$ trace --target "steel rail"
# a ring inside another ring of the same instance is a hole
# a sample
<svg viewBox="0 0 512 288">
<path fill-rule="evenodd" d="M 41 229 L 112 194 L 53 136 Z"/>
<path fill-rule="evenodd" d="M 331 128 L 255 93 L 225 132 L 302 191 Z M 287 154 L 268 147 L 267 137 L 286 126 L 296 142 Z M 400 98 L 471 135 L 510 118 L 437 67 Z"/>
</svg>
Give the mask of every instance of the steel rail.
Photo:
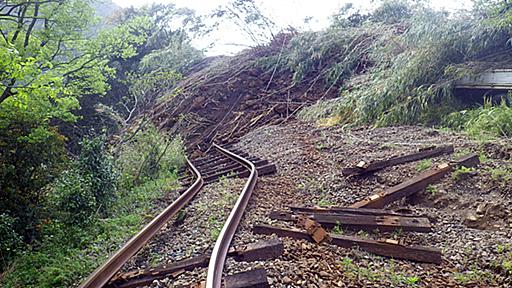
<svg viewBox="0 0 512 288">
<path fill-rule="evenodd" d="M 233 237 L 253 191 L 258 177 L 258 173 L 254 164 L 248 160 L 229 151 L 213 143 L 213 146 L 225 155 L 240 163 L 251 171 L 249 178 L 244 187 L 228 218 L 223 227 L 216 241 L 209 263 L 206 284 L 206 288 L 220 288 L 222 284 L 222 276 L 224 263 Z"/>
<path fill-rule="evenodd" d="M 79 287 L 83 288 L 102 287 L 119 271 L 122 266 L 146 244 L 171 218 L 193 198 L 202 187 L 204 182 L 202 177 L 198 170 L 192 164 L 187 158 L 187 164 L 192 171 L 197 177 L 196 181 L 178 198 L 149 223 L 137 234 L 133 237 L 121 248 L 114 254 L 102 265 L 93 272 Z"/>
</svg>

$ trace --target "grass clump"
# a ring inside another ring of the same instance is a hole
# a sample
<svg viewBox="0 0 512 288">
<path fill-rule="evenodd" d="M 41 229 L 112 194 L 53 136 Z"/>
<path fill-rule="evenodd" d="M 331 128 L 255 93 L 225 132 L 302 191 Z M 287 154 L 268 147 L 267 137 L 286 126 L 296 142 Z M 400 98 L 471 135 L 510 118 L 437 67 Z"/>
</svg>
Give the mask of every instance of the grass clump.
<svg viewBox="0 0 512 288">
<path fill-rule="evenodd" d="M 416 169 L 418 172 L 422 172 L 431 168 L 432 166 L 432 161 L 429 159 L 425 159 L 421 161 L 416 165 Z"/>
<path fill-rule="evenodd" d="M 426 192 L 427 192 L 433 196 L 434 196 L 438 193 L 438 189 L 434 186 L 432 185 L 428 185 L 426 188 Z"/>
<path fill-rule="evenodd" d="M 474 168 L 470 168 L 463 166 L 458 166 L 452 173 L 452 179 L 455 181 L 459 181 L 466 178 L 470 175 L 475 172 L 475 170 Z"/>
<path fill-rule="evenodd" d="M 455 129 L 464 131 L 474 138 L 482 141 L 491 140 L 497 137 L 512 137 L 512 108 L 503 103 L 499 105 L 493 105 L 489 100 L 484 105 L 478 108 L 470 110 L 465 110 L 449 114 L 445 120 L 447 126 Z"/>
<path fill-rule="evenodd" d="M 405 285 L 411 287 L 417 286 L 422 280 L 416 276 L 407 276 L 394 270 L 395 268 L 393 260 L 387 268 L 375 266 L 370 262 L 368 267 L 360 266 L 354 263 L 352 259 L 346 257 L 341 261 L 341 266 L 343 270 L 343 274 L 349 279 L 353 281 L 361 281 L 364 283 L 370 282 L 381 283 L 391 282 L 390 283 L 396 286 L 401 286 Z"/>
</svg>

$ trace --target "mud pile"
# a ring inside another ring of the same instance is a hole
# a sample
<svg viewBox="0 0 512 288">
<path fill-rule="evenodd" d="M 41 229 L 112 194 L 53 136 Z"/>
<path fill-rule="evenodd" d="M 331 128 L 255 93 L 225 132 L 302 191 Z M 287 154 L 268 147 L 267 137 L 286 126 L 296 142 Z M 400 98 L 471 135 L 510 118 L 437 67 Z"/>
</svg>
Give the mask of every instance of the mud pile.
<svg viewBox="0 0 512 288">
<path fill-rule="evenodd" d="M 338 87 L 327 88 L 322 80 L 313 73 L 298 83 L 293 83 L 291 72 L 284 69 L 277 69 L 276 65 L 264 68 L 267 57 L 279 55 L 280 51 L 293 35 L 289 34 L 281 34 L 272 41 L 269 45 L 246 50 L 235 56 L 227 57 L 206 58 L 203 62 L 197 65 L 197 69 L 182 81 L 173 92 L 173 96 L 155 106 L 152 112 L 152 119 L 159 127 L 172 133 L 179 133 L 184 136 L 189 150 L 206 150 L 212 142 L 225 143 L 234 142 L 238 138 L 253 129 L 268 124 L 277 124 L 295 117 L 298 111 L 303 107 L 314 103 L 320 98 L 327 99 L 337 97 Z"/>
</svg>

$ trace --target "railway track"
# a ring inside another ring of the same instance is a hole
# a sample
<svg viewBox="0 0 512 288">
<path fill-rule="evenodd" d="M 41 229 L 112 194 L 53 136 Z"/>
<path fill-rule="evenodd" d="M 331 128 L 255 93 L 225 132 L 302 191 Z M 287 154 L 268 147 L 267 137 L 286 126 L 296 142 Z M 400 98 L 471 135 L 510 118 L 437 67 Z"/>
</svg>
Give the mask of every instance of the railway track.
<svg viewBox="0 0 512 288">
<path fill-rule="evenodd" d="M 268 161 L 254 157 L 242 151 L 238 151 L 230 147 L 226 148 L 213 144 L 211 149 L 205 156 L 194 161 L 187 160 L 188 173 L 185 169 L 180 170 L 181 175 L 180 180 L 186 188 L 182 190 L 180 196 L 142 229 L 90 275 L 80 286 L 81 288 L 100 287 L 135 287 L 150 284 L 154 277 L 145 280 L 140 277 L 133 277 L 129 280 L 114 277 L 123 266 L 140 250 L 183 208 L 196 196 L 203 186 L 218 181 L 221 177 L 228 178 L 237 177 L 241 178 L 248 177 L 247 181 L 221 230 L 209 259 L 206 287 L 215 288 L 221 287 L 223 282 L 223 269 L 226 257 L 238 253 L 230 250 L 230 245 L 258 179 L 258 175 L 265 175 L 275 173 L 276 167 Z M 248 277 L 243 274 L 241 278 Z M 241 251 L 238 255 L 244 255 Z M 261 274 L 262 271 L 254 271 Z"/>
</svg>

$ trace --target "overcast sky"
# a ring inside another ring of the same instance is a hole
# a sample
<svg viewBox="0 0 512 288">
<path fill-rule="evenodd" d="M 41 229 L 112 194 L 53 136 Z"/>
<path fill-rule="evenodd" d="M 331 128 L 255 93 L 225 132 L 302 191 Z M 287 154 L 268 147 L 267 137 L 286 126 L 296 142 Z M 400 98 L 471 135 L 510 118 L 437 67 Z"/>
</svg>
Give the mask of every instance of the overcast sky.
<svg viewBox="0 0 512 288">
<path fill-rule="evenodd" d="M 336 12 L 346 3 L 350 2 L 355 3 L 363 9 L 376 5 L 375 0 L 357 0 L 353 1 L 347 0 L 255 0 L 261 7 L 265 14 L 269 16 L 280 27 L 301 27 L 316 30 L 320 29 L 328 25 L 330 16 Z M 211 55 L 226 54 L 231 54 L 242 49 L 244 47 L 230 44 L 250 44 L 247 38 L 232 27 L 224 27 L 213 35 L 212 34 L 210 39 L 195 43 L 200 49 L 208 43 L 217 43 L 207 54 Z M 200 15 L 208 12 L 223 4 L 230 2 L 230 0 L 157 0 L 153 1 L 135 0 L 112 0 L 121 7 L 126 7 L 133 6 L 138 7 L 146 4 L 157 3 L 173 3 L 180 7 L 187 7 L 196 10 Z M 469 8 L 471 0 L 431 0 L 432 5 L 441 9 L 454 10 L 464 8 Z M 305 27 L 303 20 L 310 15 L 314 19 Z"/>
</svg>

